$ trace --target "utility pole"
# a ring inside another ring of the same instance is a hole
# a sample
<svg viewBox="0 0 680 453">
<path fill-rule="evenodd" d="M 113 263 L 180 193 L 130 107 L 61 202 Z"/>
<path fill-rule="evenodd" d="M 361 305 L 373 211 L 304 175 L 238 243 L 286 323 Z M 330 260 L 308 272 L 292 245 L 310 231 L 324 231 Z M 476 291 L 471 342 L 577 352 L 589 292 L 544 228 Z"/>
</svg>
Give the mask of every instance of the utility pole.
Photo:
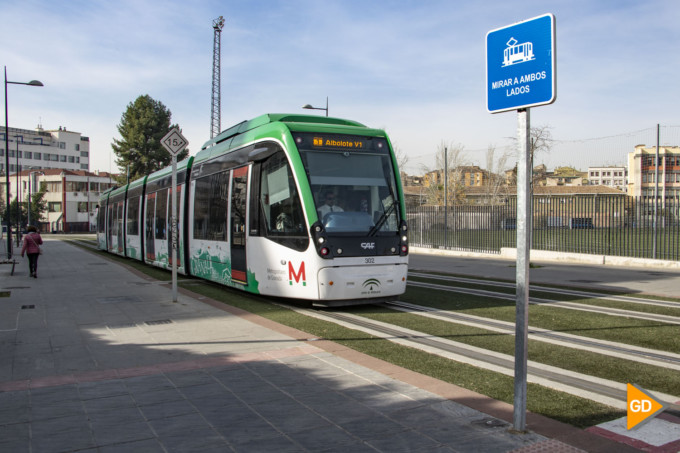
<svg viewBox="0 0 680 453">
<path fill-rule="evenodd" d="M 211 133 L 210 138 L 217 136 L 221 131 L 221 65 L 220 38 L 222 29 L 224 25 L 224 18 L 221 16 L 213 21 L 214 36 L 213 57 L 212 86 L 211 126 Z"/>
</svg>

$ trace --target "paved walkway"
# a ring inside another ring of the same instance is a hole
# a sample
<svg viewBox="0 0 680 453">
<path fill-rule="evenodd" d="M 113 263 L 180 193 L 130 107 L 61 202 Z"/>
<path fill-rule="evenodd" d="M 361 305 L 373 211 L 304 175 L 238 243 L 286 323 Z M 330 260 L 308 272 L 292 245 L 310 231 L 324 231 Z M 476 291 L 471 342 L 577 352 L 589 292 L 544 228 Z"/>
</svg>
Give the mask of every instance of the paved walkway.
<svg viewBox="0 0 680 453">
<path fill-rule="evenodd" d="M 512 406 L 386 363 L 325 340 L 314 341 L 312 336 L 181 290 L 178 303 L 172 303 L 170 289 L 109 260 L 48 236 L 36 279 L 28 278 L 27 260 L 20 260 L 13 277 L 0 266 L 0 290 L 10 294 L 0 298 L 0 452 L 129 452 L 228 452 L 447 452 L 632 451 L 632 447 L 529 413 L 530 434 L 511 434 Z"/>
</svg>

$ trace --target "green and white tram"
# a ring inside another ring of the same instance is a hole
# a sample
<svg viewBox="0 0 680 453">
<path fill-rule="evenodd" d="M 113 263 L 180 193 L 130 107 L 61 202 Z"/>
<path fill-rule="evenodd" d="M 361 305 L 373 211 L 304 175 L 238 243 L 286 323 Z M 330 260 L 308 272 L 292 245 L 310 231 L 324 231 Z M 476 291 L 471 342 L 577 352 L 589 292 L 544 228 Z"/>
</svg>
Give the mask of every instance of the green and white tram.
<svg viewBox="0 0 680 453">
<path fill-rule="evenodd" d="M 408 243 L 404 201 L 397 164 L 388 138 L 384 131 L 343 119 L 291 114 L 267 114 L 231 127 L 206 143 L 197 155 L 178 163 L 178 271 L 257 294 L 308 300 L 319 306 L 340 306 L 393 299 L 405 291 L 408 259 Z M 171 170 L 166 168 L 102 195 L 98 215 L 98 242 L 101 249 L 167 269 L 171 268 Z"/>
</svg>

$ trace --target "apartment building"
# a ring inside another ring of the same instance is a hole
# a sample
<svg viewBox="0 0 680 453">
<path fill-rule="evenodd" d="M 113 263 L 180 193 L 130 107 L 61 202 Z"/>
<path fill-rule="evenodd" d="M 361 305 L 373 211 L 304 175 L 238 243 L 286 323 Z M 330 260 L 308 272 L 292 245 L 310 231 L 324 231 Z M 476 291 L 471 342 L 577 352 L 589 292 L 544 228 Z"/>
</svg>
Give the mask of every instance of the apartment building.
<svg viewBox="0 0 680 453">
<path fill-rule="evenodd" d="M 14 128 L 10 127 L 7 132 L 4 126 L 0 127 L 0 174 L 5 174 L 7 170 L 11 174 L 24 170 L 35 170 L 55 168 L 70 170 L 81 170 L 88 171 L 90 167 L 90 146 L 89 137 L 82 136 L 80 132 L 71 131 L 61 126 L 55 130 L 45 130 L 39 125 L 35 130 Z M 7 134 L 8 141 L 8 150 L 5 149 L 5 134 Z M 9 166 L 6 170 L 6 152 L 9 156 Z"/>
<path fill-rule="evenodd" d="M 628 189 L 628 195 L 639 197 L 653 198 L 656 190 L 658 190 L 658 197 L 662 199 L 673 198 L 680 198 L 680 146 L 660 146 L 658 152 L 658 162 L 656 156 L 657 151 L 656 147 L 647 147 L 643 145 L 637 145 L 634 152 L 628 154 L 628 170 L 629 174 Z M 657 169 L 658 171 L 658 185 L 657 182 Z"/>
<path fill-rule="evenodd" d="M 627 190 L 628 178 L 628 172 L 626 168 L 622 166 L 609 166 L 605 167 L 588 167 L 588 185 L 601 185 L 625 191 Z"/>
<path fill-rule="evenodd" d="M 35 193 L 42 187 L 46 188 L 45 200 L 47 204 L 47 210 L 41 223 L 35 222 L 43 232 L 77 232 L 96 231 L 96 218 L 95 213 L 101 193 L 116 185 L 115 176 L 105 172 L 90 172 L 82 170 L 53 169 L 24 170 L 17 174 L 10 175 L 10 182 L 11 202 L 18 196 L 20 203 L 26 202 L 31 194 Z M 4 178 L 0 183 L 2 190 L 0 198 L 5 199 L 5 183 Z"/>
</svg>

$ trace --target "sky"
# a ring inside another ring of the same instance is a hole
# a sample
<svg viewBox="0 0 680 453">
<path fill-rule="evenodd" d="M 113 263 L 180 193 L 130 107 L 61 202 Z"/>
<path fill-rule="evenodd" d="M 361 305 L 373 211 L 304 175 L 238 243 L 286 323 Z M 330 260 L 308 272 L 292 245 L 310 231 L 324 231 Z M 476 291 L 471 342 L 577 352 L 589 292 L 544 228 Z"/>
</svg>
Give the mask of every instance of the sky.
<svg viewBox="0 0 680 453">
<path fill-rule="evenodd" d="M 573 141 L 617 135 L 662 125 L 679 125 L 680 75 L 680 2 L 673 0 L 462 1 L 456 0 L 141 0 L 0 0 L 0 64 L 6 67 L 9 81 L 27 82 L 36 78 L 45 84 L 42 88 L 8 85 L 9 127 L 32 129 L 39 124 L 47 130 L 65 127 L 90 138 L 90 169 L 118 172 L 111 149 L 124 110 L 139 96 L 147 94 L 165 105 L 189 142 L 190 154 L 195 154 L 210 137 L 213 46 L 213 20 L 222 15 L 226 20 L 221 36 L 221 129 L 266 113 L 325 114 L 321 111 L 303 110 L 305 103 L 324 108 L 328 97 L 330 116 L 350 119 L 387 131 L 394 146 L 409 159 L 404 169 L 412 175 L 434 168 L 434 154 L 443 143 L 463 147 L 468 162 L 484 166 L 488 147 L 514 150 L 512 138 L 517 135 L 517 115 L 514 111 L 490 115 L 486 108 L 486 34 L 490 31 L 548 13 L 556 17 L 557 97 L 554 104 L 531 108 L 531 126 L 548 127 L 554 140 Z M 581 164 L 604 165 L 606 159 L 591 150 L 577 158 L 578 147 L 566 151 L 561 147 L 560 154 L 546 158 L 552 166 L 578 159 Z"/>
</svg>

